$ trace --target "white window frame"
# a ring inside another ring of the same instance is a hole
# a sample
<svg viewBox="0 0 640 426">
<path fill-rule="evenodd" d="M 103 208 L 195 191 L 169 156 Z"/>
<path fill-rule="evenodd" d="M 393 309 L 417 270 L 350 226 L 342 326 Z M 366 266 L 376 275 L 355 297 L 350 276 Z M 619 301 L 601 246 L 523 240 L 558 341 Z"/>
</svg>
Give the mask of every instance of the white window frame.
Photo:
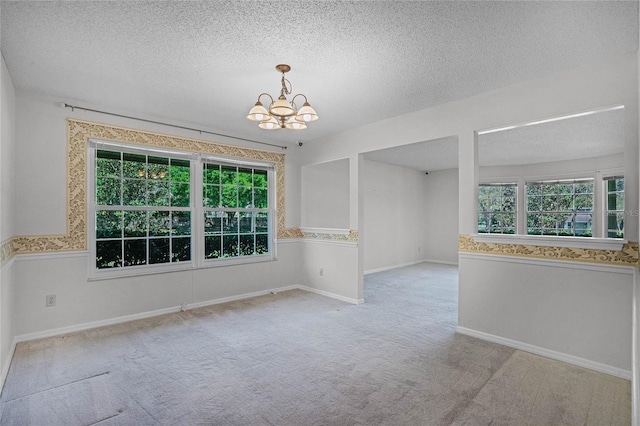
<svg viewBox="0 0 640 426">
<path fill-rule="evenodd" d="M 616 178 L 624 180 L 624 191 L 623 189 L 625 209 L 622 211 L 625 215 L 625 224 L 627 217 L 626 218 L 627 195 L 626 191 L 627 187 L 627 183 L 623 171 L 621 170 L 617 173 L 615 173 L 610 171 L 606 173 L 602 173 L 602 185 L 601 189 L 602 193 L 602 217 L 601 230 L 603 237 L 617 240 L 621 240 L 621 238 L 613 237 L 608 237 L 608 215 L 610 211 L 608 208 L 608 194 L 607 181 Z M 623 240 L 625 239 L 624 235 L 626 235 L 625 229 L 623 224 Z"/>
<path fill-rule="evenodd" d="M 580 182 L 591 183 L 592 191 L 587 195 L 591 195 L 591 209 L 589 212 L 591 215 L 591 236 L 582 238 L 591 238 L 597 235 L 595 217 L 598 213 L 596 207 L 597 190 L 596 189 L 597 182 L 595 178 L 591 177 L 582 177 L 584 178 L 571 179 L 537 180 L 529 180 L 525 181 L 525 203 L 526 209 L 524 213 L 524 219 L 526 222 L 526 227 L 525 231 L 526 235 L 547 235 L 554 236 L 549 234 L 529 234 L 528 232 L 529 214 L 551 213 L 552 214 L 570 214 L 575 215 L 575 212 L 571 213 L 567 210 L 545 210 L 529 211 L 528 208 L 529 195 L 527 193 L 527 185 L 556 185 L 569 184 L 574 185 Z M 574 201 L 576 197 L 584 194 L 552 194 L 555 195 L 571 195 Z M 545 195 L 540 193 L 540 202 L 542 207 L 543 200 Z M 575 226 L 571 226 L 571 231 L 572 233 L 576 232 Z M 573 234 L 571 236 L 581 236 Z M 555 235 L 559 236 L 563 235 Z"/>
<path fill-rule="evenodd" d="M 197 177 L 196 190 L 198 194 L 199 213 L 200 227 L 202 234 L 198 241 L 198 245 L 201 261 L 201 266 L 212 267 L 234 265 L 270 261 L 277 259 L 275 239 L 276 231 L 277 217 L 276 213 L 275 166 L 273 163 L 266 163 L 254 161 L 244 161 L 212 156 L 202 156 L 198 170 L 199 174 Z M 208 163 L 260 169 L 267 171 L 268 209 L 269 218 L 268 241 L 269 252 L 264 254 L 245 256 L 239 256 L 226 258 L 206 259 L 204 256 L 205 252 L 204 215 L 205 209 L 203 206 L 203 176 L 204 164 Z"/>
<path fill-rule="evenodd" d="M 627 241 L 626 239 L 603 237 L 604 222 L 603 217 L 606 211 L 606 206 L 604 202 L 604 177 L 611 176 L 624 176 L 623 170 L 618 168 L 586 173 L 575 173 L 559 175 L 511 176 L 484 178 L 479 180 L 478 185 L 501 182 L 517 182 L 517 234 L 501 234 L 477 233 L 477 223 L 475 224 L 476 232 L 470 235 L 475 241 L 484 243 L 515 244 L 556 247 L 562 247 L 609 250 L 619 251 Z M 526 182 L 594 178 L 594 206 L 593 211 L 594 217 L 592 227 L 594 237 L 555 236 L 547 235 L 528 235 L 526 227 L 526 201 L 525 186 Z M 476 194 L 475 207 L 477 211 L 478 198 Z"/>
<path fill-rule="evenodd" d="M 204 153 L 173 150 L 100 140 L 91 138 L 87 148 L 87 188 L 89 189 L 87 199 L 87 236 L 89 248 L 88 281 L 147 275 L 233 265 L 273 261 L 277 260 L 276 250 L 277 220 L 275 163 L 249 159 L 239 159 L 212 155 Z M 96 193 L 95 186 L 96 182 L 95 169 L 96 153 L 98 149 L 181 159 L 190 161 L 190 200 L 191 222 L 191 261 L 99 269 L 96 266 Z M 230 164 L 267 170 L 268 190 L 269 228 L 268 234 L 269 253 L 265 254 L 216 259 L 204 259 L 204 228 L 203 187 L 203 166 L 204 162 L 213 162 Z"/>
<path fill-rule="evenodd" d="M 520 198 L 518 182 L 517 180 L 505 181 L 499 180 L 501 181 L 482 182 L 478 184 L 478 188 L 481 186 L 514 186 L 515 190 L 514 197 L 515 201 L 514 208 L 513 212 L 500 211 L 496 213 L 503 214 L 514 214 L 514 234 L 510 234 L 502 232 L 497 233 L 487 232 L 481 234 L 506 235 L 514 235 L 518 234 L 519 225 L 520 221 L 519 214 L 519 198 Z M 480 211 L 478 211 L 478 218 L 480 214 Z M 479 203 L 479 194 L 478 196 L 478 205 Z"/>
</svg>

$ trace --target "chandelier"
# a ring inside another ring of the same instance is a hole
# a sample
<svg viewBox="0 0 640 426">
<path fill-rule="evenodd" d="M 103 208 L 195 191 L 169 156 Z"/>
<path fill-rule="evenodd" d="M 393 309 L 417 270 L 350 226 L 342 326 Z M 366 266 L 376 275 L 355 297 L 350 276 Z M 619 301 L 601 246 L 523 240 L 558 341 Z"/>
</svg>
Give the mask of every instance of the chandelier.
<svg viewBox="0 0 640 426">
<path fill-rule="evenodd" d="M 293 130 L 302 130 L 307 128 L 306 123 L 314 121 L 318 119 L 318 115 L 308 102 L 305 94 L 296 94 L 289 103 L 286 98 L 286 95 L 290 95 L 292 90 L 291 83 L 285 78 L 285 74 L 292 69 L 288 64 L 280 64 L 275 67 L 277 71 L 282 73 L 281 83 L 282 85 L 280 95 L 276 101 L 267 93 L 262 93 L 258 96 L 258 100 L 255 105 L 250 111 L 246 119 L 259 122 L 259 127 L 266 130 L 276 130 L 282 128 Z M 269 96 L 271 102 L 269 104 L 268 109 L 264 107 L 260 100 L 263 95 Z M 299 110 L 294 100 L 300 96 L 304 98 L 304 104 Z"/>
</svg>

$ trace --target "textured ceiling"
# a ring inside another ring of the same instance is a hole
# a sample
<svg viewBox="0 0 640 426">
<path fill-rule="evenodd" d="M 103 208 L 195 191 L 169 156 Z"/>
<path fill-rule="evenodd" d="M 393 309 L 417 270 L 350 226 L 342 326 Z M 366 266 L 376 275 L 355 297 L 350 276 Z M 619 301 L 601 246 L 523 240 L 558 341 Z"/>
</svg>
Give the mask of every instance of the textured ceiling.
<svg viewBox="0 0 640 426">
<path fill-rule="evenodd" d="M 524 165 L 566 160 L 597 157 L 623 153 L 625 144 L 624 135 L 624 118 L 625 114 L 623 108 L 594 114 L 510 129 L 493 133 L 478 135 L 478 161 L 480 166 Z"/>
<path fill-rule="evenodd" d="M 458 142 L 456 137 L 444 138 L 379 150 L 369 152 L 365 154 L 365 159 L 406 167 L 425 172 L 437 170 L 451 169 L 458 167 Z"/>
<path fill-rule="evenodd" d="M 179 120 L 207 130 L 268 142 L 290 145 L 301 139 L 306 142 L 384 118 L 388 118 L 570 68 L 636 51 L 638 47 L 638 2 L 436 2 L 418 1 L 358 2 L 308 1 L 246 2 L 240 1 L 198 2 L 166 1 L 57 2 L 1 1 L 1 49 L 16 87 L 73 102 L 161 120 Z M 260 92 L 278 95 L 280 78 L 273 67 L 279 63 L 289 63 L 293 69 L 288 75 L 295 93 L 305 93 L 321 117 L 304 131 L 264 131 L 244 118 Z"/>
</svg>

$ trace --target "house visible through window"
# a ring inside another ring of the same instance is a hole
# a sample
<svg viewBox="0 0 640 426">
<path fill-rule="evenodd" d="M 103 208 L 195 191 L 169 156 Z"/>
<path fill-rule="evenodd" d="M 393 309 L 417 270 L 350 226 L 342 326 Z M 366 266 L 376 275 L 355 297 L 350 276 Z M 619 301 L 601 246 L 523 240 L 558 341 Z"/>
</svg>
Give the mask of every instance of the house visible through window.
<svg viewBox="0 0 640 426">
<path fill-rule="evenodd" d="M 624 238 L 624 178 L 620 176 L 598 178 L 597 185 L 604 191 L 595 191 L 596 179 L 592 177 L 573 179 L 529 181 L 520 178 L 518 184 L 486 183 L 480 184 L 478 188 L 478 233 L 517 234 L 517 223 L 522 220 L 524 224 L 520 232 L 532 235 Z M 516 211 L 518 185 L 523 185 L 520 189 L 524 195 L 524 211 Z M 602 224 L 594 229 L 594 223 Z M 598 210 L 594 209 L 597 204 Z"/>
<path fill-rule="evenodd" d="M 594 190 L 594 184 L 593 179 L 582 179 L 578 180 L 547 181 L 543 182 L 526 182 L 527 232 L 530 235 L 583 236 L 589 237 L 593 236 L 592 224 L 593 220 Z"/>
</svg>

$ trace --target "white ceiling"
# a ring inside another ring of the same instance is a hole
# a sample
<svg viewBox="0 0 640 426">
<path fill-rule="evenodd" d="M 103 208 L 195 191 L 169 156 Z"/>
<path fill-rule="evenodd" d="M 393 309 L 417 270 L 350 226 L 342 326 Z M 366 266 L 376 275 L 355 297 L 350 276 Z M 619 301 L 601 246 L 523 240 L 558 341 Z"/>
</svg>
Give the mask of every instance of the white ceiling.
<svg viewBox="0 0 640 426">
<path fill-rule="evenodd" d="M 409 168 L 426 172 L 430 171 L 450 169 L 458 167 L 458 142 L 457 137 L 447 137 L 428 141 L 368 152 L 364 154 L 365 159 Z"/>
<path fill-rule="evenodd" d="M 397 1 L 371 2 L 305 1 L 246 2 L 242 1 L 156 1 L 66 2 L 2 1 L 0 47 L 16 87 L 81 105 L 98 105 L 103 109 L 161 120 L 185 122 L 201 129 L 272 143 L 293 145 L 299 140 L 306 142 L 344 130 L 574 67 L 637 51 L 638 45 L 638 5 L 636 1 L 519 2 Z M 295 93 L 305 93 L 321 117 L 304 131 L 264 131 L 244 118 L 261 92 L 278 95 L 280 75 L 273 68 L 280 62 L 293 66 L 288 76 Z"/>
<path fill-rule="evenodd" d="M 478 136 L 478 161 L 480 166 L 524 165 L 585 158 L 590 158 L 624 153 L 625 142 L 624 137 L 624 109 L 616 109 L 578 117 L 573 117 L 555 121 L 520 127 Z"/>
</svg>

